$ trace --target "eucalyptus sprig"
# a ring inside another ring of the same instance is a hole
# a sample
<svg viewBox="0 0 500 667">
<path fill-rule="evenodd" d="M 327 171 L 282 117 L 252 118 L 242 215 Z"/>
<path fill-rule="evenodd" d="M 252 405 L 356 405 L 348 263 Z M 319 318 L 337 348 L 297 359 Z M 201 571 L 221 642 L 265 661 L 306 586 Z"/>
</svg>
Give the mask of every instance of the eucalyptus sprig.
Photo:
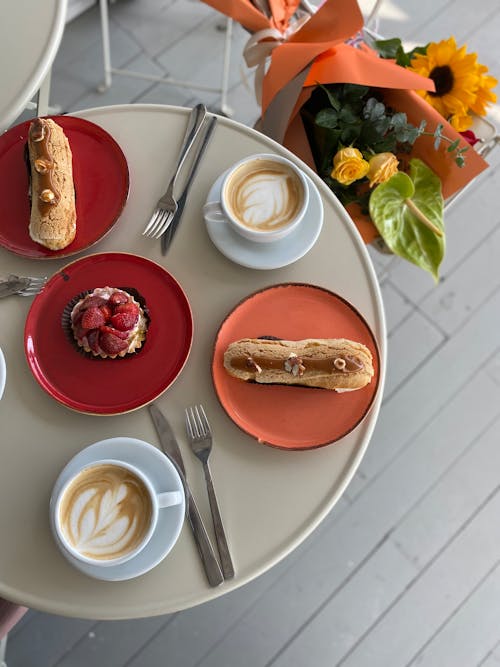
<svg viewBox="0 0 500 667">
<path fill-rule="evenodd" d="M 360 150 L 373 154 L 386 151 L 393 152 L 404 150 L 413 145 L 419 136 L 434 136 L 434 149 L 438 149 L 442 140 L 448 142 L 447 153 L 454 154 L 453 159 L 459 168 L 465 165 L 465 153 L 469 147 L 459 147 L 460 140 L 452 140 L 443 134 L 444 125 L 439 123 L 433 133 L 425 131 L 427 121 L 423 120 L 418 127 L 408 122 L 406 114 L 402 112 L 394 112 L 381 101 L 373 97 L 366 98 L 370 91 L 368 87 L 346 84 L 342 87 L 330 88 L 320 85 L 321 89 L 326 93 L 330 106 L 319 111 L 315 119 L 317 125 L 330 131 L 337 141 L 344 145 L 355 144 Z"/>
</svg>

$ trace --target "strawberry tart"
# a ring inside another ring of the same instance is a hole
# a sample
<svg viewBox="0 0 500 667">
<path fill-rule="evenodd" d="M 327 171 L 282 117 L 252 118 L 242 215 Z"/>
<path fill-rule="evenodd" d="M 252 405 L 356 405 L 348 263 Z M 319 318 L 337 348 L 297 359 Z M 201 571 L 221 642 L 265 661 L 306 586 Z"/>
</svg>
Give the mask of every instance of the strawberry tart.
<svg viewBox="0 0 500 667">
<path fill-rule="evenodd" d="M 145 341 L 148 323 L 148 317 L 142 304 L 131 294 L 123 289 L 108 287 L 102 287 L 93 290 L 78 300 L 71 310 L 69 316 L 69 322 L 74 339 L 79 347 L 88 354 L 105 359 L 122 358 L 139 350 Z"/>
</svg>

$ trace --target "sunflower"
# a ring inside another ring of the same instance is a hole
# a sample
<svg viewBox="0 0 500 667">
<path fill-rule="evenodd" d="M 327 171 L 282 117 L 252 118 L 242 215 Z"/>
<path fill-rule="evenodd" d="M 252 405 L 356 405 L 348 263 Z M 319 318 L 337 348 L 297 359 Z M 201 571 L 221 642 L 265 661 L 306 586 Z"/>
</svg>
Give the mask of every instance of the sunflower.
<svg viewBox="0 0 500 667">
<path fill-rule="evenodd" d="M 431 78 L 435 84 L 436 92 L 416 91 L 459 131 L 466 130 L 472 123 L 470 110 L 480 115 L 484 115 L 488 103 L 496 100 L 496 96 L 491 92 L 491 88 L 498 82 L 492 77 L 486 75 L 487 68 L 477 62 L 477 57 L 475 53 L 467 54 L 465 45 L 458 49 L 454 37 L 435 43 L 429 43 L 425 54 L 416 54 L 411 61 L 410 69 L 423 76 Z"/>
<path fill-rule="evenodd" d="M 477 68 L 480 75 L 480 80 L 477 92 L 476 100 L 472 106 L 471 104 L 471 110 L 478 115 L 482 116 L 486 114 L 486 108 L 488 104 L 496 102 L 497 96 L 490 90 L 498 84 L 497 79 L 490 75 L 487 75 L 488 68 L 483 65 L 478 65 Z"/>
</svg>

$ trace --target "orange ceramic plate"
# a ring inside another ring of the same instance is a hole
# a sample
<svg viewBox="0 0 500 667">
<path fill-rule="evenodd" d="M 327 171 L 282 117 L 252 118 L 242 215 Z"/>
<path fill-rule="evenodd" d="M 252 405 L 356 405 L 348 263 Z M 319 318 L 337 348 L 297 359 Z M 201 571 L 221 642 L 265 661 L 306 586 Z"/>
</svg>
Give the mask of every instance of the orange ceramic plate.
<svg viewBox="0 0 500 667">
<path fill-rule="evenodd" d="M 286 449 L 297 450 L 316 448 L 338 441 L 358 425 L 367 413 L 376 395 L 380 367 L 378 351 L 374 336 L 366 322 L 357 310 L 343 298 L 325 289 L 307 284 L 288 283 L 273 286 L 253 294 L 236 306 L 223 322 L 217 335 L 212 366 L 213 379 L 218 398 L 230 418 L 243 430 L 264 444 Z M 372 351 L 375 374 L 369 385 L 357 391 L 342 393 L 320 389 L 246 383 L 228 375 L 223 367 L 223 354 L 230 342 L 247 337 L 253 338 L 270 335 L 291 340 L 310 338 L 346 338 L 363 343 Z"/>
</svg>

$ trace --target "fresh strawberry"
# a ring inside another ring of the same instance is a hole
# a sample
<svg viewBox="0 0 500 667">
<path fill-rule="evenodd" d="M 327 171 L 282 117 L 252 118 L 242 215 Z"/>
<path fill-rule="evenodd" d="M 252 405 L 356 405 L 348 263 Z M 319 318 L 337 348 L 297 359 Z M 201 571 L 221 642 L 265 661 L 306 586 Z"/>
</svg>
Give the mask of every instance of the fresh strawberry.
<svg viewBox="0 0 500 667">
<path fill-rule="evenodd" d="M 92 307 L 90 308 L 86 309 L 82 317 L 81 324 L 82 328 L 92 329 L 97 328 L 105 324 L 105 318 L 99 307 Z"/>
<path fill-rule="evenodd" d="M 114 310 L 114 314 L 119 313 L 130 313 L 135 315 L 139 315 L 139 306 L 132 302 L 128 302 L 123 304 L 117 305 Z"/>
<path fill-rule="evenodd" d="M 105 321 L 107 321 L 111 318 L 112 314 L 112 310 L 110 306 L 106 304 L 99 306 L 99 309 L 102 313 L 104 315 Z"/>
<path fill-rule="evenodd" d="M 127 341 L 123 340 L 116 336 L 110 333 L 106 332 L 100 332 L 99 339 L 99 344 L 102 350 L 106 353 L 110 355 L 115 355 L 124 350 L 128 347 Z"/>
<path fill-rule="evenodd" d="M 87 296 L 81 305 L 82 308 L 87 309 L 95 307 L 97 308 L 102 305 L 106 304 L 106 299 L 102 297 L 98 296 Z"/>
<path fill-rule="evenodd" d="M 74 334 L 76 338 L 80 340 L 89 333 L 89 330 L 80 326 L 77 326 L 74 330 Z"/>
<path fill-rule="evenodd" d="M 112 316 L 110 320 L 111 324 L 117 329 L 124 331 L 129 330 L 134 327 L 138 319 L 138 314 L 134 314 L 126 312 L 119 312 Z"/>
<path fill-rule="evenodd" d="M 128 331 L 121 331 L 112 327 L 106 325 L 100 327 L 100 331 L 104 333 L 108 333 L 113 335 L 119 338 L 124 340 L 128 338 L 129 334 L 128 335 Z"/>
<path fill-rule="evenodd" d="M 78 310 L 73 313 L 72 318 L 72 325 L 76 327 L 80 325 L 83 315 L 84 311 L 82 310 Z"/>
<path fill-rule="evenodd" d="M 89 332 L 87 337 L 88 345 L 93 352 L 98 352 L 99 342 L 99 333 L 100 333 L 98 329 L 93 329 L 93 330 Z"/>
<path fill-rule="evenodd" d="M 116 291 L 111 294 L 111 295 L 109 299 L 109 303 L 113 306 L 126 303 L 128 300 L 128 296 L 124 292 Z"/>
</svg>

